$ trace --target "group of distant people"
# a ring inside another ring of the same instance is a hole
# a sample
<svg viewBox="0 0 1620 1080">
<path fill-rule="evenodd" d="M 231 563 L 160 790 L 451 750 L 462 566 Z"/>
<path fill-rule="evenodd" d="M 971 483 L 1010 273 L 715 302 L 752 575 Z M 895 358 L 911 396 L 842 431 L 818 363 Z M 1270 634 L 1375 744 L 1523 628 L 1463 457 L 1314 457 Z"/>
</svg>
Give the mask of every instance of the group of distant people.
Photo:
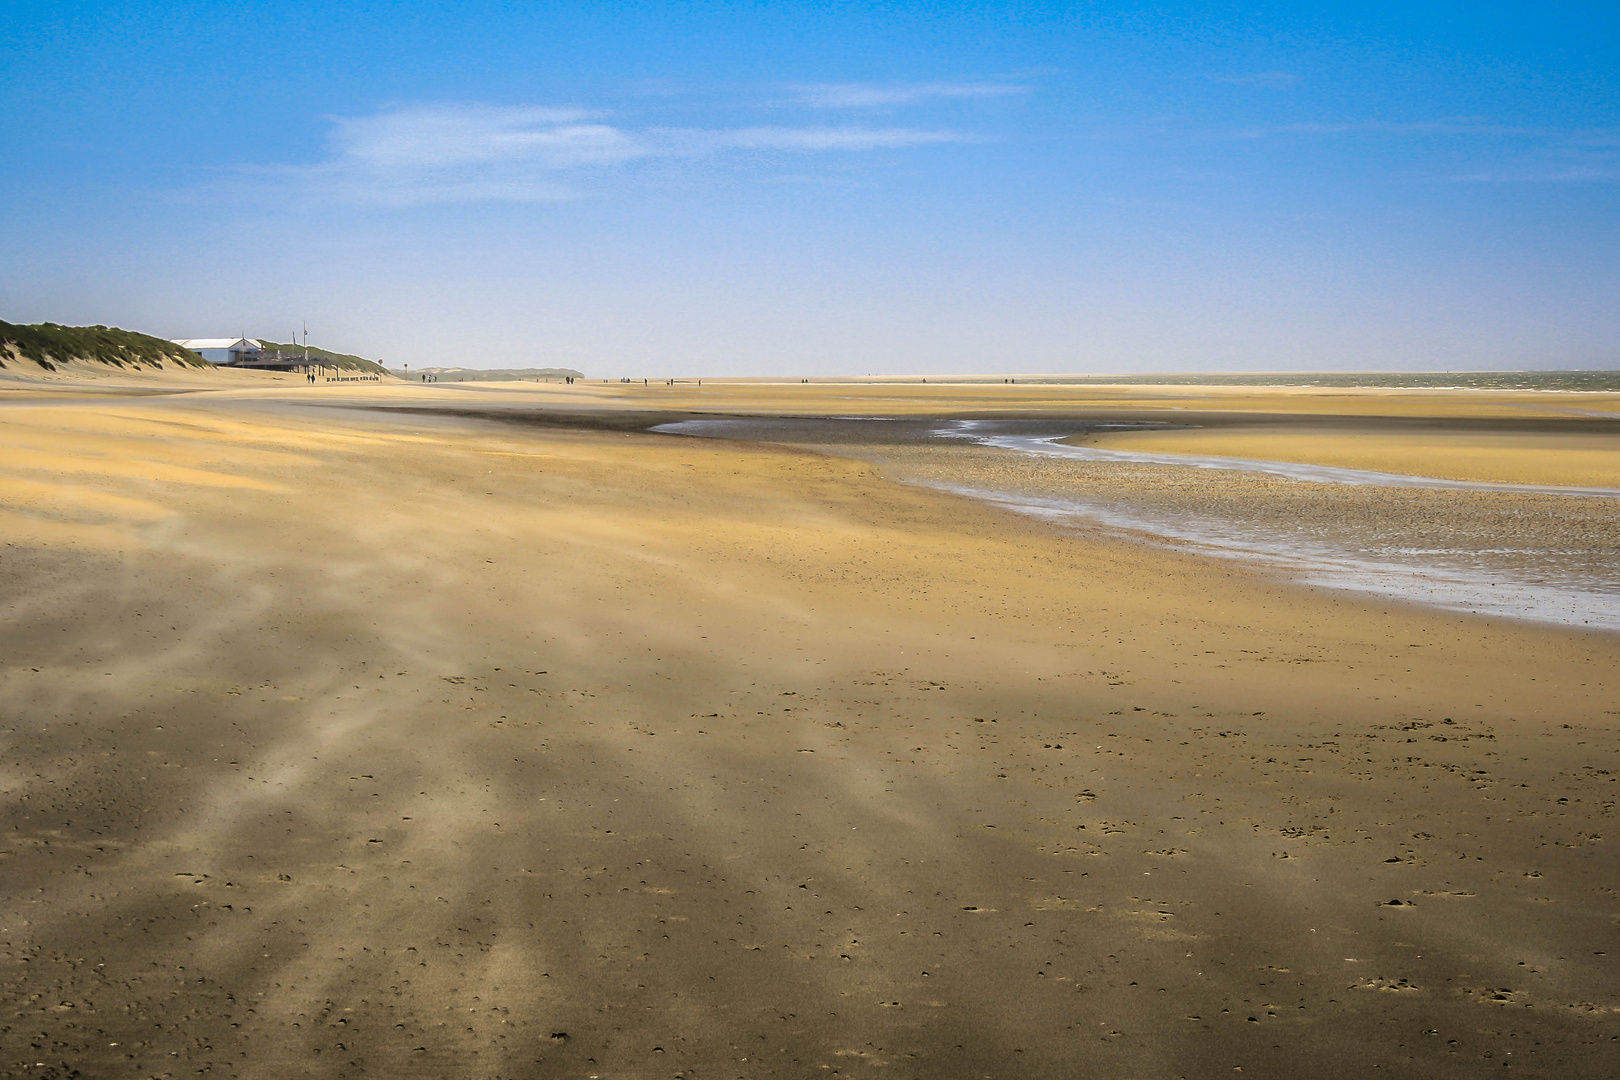
<svg viewBox="0 0 1620 1080">
<path fill-rule="evenodd" d="M 313 372 L 306 372 L 306 382 L 313 384 L 322 381 L 331 382 L 380 381 L 380 375 L 367 374 L 348 376 L 320 376 Z"/>
<path fill-rule="evenodd" d="M 424 372 L 419 374 L 419 380 L 423 383 L 435 383 L 439 380 L 438 375 Z M 565 383 L 569 385 L 574 384 L 575 379 L 572 375 L 565 377 Z M 537 383 L 542 380 L 536 379 Z"/>
</svg>

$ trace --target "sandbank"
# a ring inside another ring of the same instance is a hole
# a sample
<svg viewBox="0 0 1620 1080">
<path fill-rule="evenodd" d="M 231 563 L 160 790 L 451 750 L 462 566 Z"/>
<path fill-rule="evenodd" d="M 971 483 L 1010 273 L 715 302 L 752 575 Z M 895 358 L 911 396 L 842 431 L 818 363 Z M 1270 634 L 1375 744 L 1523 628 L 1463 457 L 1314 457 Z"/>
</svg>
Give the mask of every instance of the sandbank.
<svg viewBox="0 0 1620 1080">
<path fill-rule="evenodd" d="M 1302 1076 L 1607 1076 L 1620 1017 L 1613 819 L 1620 765 L 1620 637 L 1442 612 L 1304 587 L 1109 531 L 1058 528 L 975 500 L 894 481 L 881 462 L 788 446 L 682 438 L 637 430 L 663 416 L 1165 412 L 1300 416 L 1525 416 L 1506 396 L 1262 394 L 715 385 L 300 386 L 9 405 L 0 411 L 2 841 L 0 1066 L 15 1075 L 454 1076 Z"/>
</svg>

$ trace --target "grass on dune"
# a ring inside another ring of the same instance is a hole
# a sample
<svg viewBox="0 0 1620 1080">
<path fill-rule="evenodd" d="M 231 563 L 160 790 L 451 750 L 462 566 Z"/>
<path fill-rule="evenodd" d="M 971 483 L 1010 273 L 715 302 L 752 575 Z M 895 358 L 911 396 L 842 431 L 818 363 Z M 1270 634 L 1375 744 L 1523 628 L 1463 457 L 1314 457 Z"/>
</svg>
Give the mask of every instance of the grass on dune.
<svg viewBox="0 0 1620 1080">
<path fill-rule="evenodd" d="M 205 368 L 213 366 L 197 354 L 166 340 L 137 332 L 103 326 L 73 327 L 50 323 L 17 326 L 0 320 L 0 367 L 4 367 L 6 358 L 31 360 L 44 369 L 54 371 L 58 363 L 76 359 L 88 360 L 123 367 L 163 367 L 167 362 L 186 367 Z"/>
<path fill-rule="evenodd" d="M 334 368 L 365 371 L 376 374 L 386 373 L 386 369 L 376 362 L 351 354 L 344 354 L 308 346 L 307 353 L 310 360 Z M 295 343 L 279 343 L 257 338 L 266 355 L 278 353 L 287 357 L 303 357 L 306 353 L 306 347 Z"/>
</svg>

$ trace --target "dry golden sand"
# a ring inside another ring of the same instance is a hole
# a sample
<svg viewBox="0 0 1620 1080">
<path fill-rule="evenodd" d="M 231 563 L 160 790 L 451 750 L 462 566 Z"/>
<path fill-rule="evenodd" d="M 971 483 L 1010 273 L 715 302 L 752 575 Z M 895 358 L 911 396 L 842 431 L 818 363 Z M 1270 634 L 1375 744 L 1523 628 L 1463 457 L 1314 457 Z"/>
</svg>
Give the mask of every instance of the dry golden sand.
<svg viewBox="0 0 1620 1080">
<path fill-rule="evenodd" d="M 8 400 L 26 397 L 83 396 L 101 394 L 122 395 L 268 387 L 303 383 L 303 376 L 291 373 L 207 367 L 183 367 L 172 363 L 165 365 L 115 365 L 85 360 L 54 361 L 53 371 L 44 369 L 31 361 L 6 352 L 0 355 L 0 399 Z"/>
<path fill-rule="evenodd" d="M 0 1072 L 21 1076 L 915 1077 L 1612 1076 L 1620 1027 L 1614 815 L 1620 775 L 1616 638 L 1461 617 L 1302 589 L 1104 533 L 1063 532 L 961 498 L 894 484 L 864 462 L 789 449 L 608 430 L 634 410 L 953 412 L 987 408 L 988 391 L 732 386 L 636 388 L 310 388 L 0 404 L 1 656 Z M 1251 392 L 1236 413 L 1420 415 L 1405 396 L 1336 406 Z M 288 400 L 552 414 L 547 424 L 289 407 Z M 1157 409 L 1145 391 L 1057 397 L 994 397 L 994 409 Z M 1240 396 L 1209 394 L 1199 408 L 1220 413 Z"/>
</svg>

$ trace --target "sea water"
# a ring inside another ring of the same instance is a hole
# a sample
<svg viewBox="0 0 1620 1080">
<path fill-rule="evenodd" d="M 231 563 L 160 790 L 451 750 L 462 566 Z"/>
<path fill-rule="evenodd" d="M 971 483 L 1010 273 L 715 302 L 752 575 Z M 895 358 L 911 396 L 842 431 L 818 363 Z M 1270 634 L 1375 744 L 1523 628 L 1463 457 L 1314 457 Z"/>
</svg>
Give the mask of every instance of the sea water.
<svg viewBox="0 0 1620 1080">
<path fill-rule="evenodd" d="M 1528 541 L 1513 528 L 1512 510 L 1486 517 L 1488 534 L 1456 532 L 1456 543 L 1435 542 L 1434 531 L 1409 535 L 1376 517 L 1376 505 L 1342 521 L 1280 522 L 1275 515 L 1246 513 L 1256 501 L 1220 497 L 1244 475 L 1321 488 L 1392 489 L 1433 495 L 1437 521 L 1445 520 L 1443 500 L 1461 493 L 1534 497 L 1545 513 L 1575 512 L 1582 502 L 1620 499 L 1620 489 L 1480 482 L 1264 460 L 1103 449 L 1062 443 L 1067 436 L 1107 429 L 1165 428 L 1169 425 L 1034 421 L 934 420 L 894 419 L 873 439 L 873 424 L 852 425 L 847 418 L 687 420 L 657 428 L 668 433 L 822 446 L 827 451 L 863 455 L 862 444 L 906 445 L 961 440 L 1022 456 L 1083 465 L 1091 477 L 1101 468 L 1101 482 L 1042 486 L 1038 471 L 1006 485 L 909 474 L 902 460 L 889 463 L 902 480 L 970 497 L 1058 524 L 1116 530 L 1209 557 L 1239 561 L 1297 583 L 1375 595 L 1450 610 L 1608 631 L 1620 630 L 1620 562 L 1590 541 L 1565 546 Z M 1138 483 L 1107 484 L 1109 468 L 1201 483 L 1209 495 L 1195 511 L 1147 497 Z"/>
</svg>

